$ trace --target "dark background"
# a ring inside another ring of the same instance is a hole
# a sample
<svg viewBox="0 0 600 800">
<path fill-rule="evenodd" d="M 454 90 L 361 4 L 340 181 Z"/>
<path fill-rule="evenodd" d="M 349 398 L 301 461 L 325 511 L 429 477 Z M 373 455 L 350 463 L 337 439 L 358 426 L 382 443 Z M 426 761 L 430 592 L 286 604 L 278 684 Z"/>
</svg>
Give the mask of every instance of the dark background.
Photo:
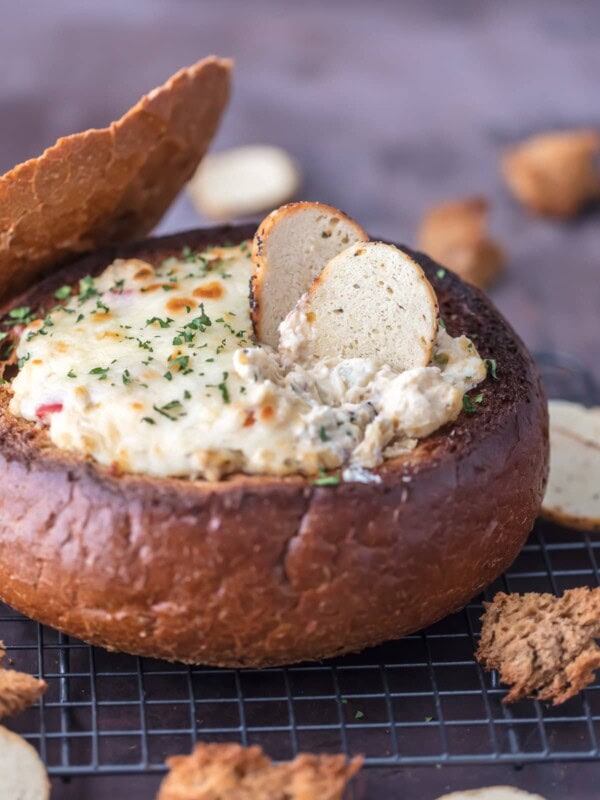
<svg viewBox="0 0 600 800">
<path fill-rule="evenodd" d="M 509 199 L 498 176 L 498 159 L 503 147 L 536 131 L 600 125 L 600 2 L 579 0 L 400 2 L 396 0 L 350 0 L 346 2 L 263 0 L 134 0 L 41 0 L 17 3 L 0 0 L 0 172 L 40 152 L 59 136 L 93 126 L 103 126 L 124 112 L 140 95 L 181 67 L 212 53 L 236 58 L 235 91 L 215 148 L 251 142 L 281 144 L 299 160 L 305 170 L 304 198 L 326 201 L 345 209 L 372 233 L 413 244 L 420 215 L 431 203 L 466 194 L 483 193 L 493 202 L 492 228 L 509 255 L 508 273 L 491 295 L 532 349 L 570 351 L 599 377 L 598 341 L 600 312 L 600 210 L 572 223 L 552 223 L 531 218 Z M 518 771 L 500 768 L 372 771 L 364 782 L 365 797 L 432 798 L 444 790 L 504 781 L 543 792 L 550 798 L 594 798 L 600 767 L 537 766 Z M 151 797 L 156 778 L 73 782 L 70 787 L 55 791 L 54 798 L 125 796 Z M 183 196 L 160 226 L 164 232 L 194 226 L 202 222 Z"/>
</svg>

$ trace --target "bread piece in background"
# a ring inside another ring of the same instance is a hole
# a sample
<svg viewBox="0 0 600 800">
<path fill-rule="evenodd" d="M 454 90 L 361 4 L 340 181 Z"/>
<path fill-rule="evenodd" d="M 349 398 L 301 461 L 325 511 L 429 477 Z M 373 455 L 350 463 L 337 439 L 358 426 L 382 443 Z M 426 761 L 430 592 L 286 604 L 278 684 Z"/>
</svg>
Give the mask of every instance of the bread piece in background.
<svg viewBox="0 0 600 800">
<path fill-rule="evenodd" d="M 507 150 L 502 159 L 501 170 L 507 185 L 514 196 L 527 208 L 538 215 L 560 219 L 573 218 L 592 202 L 600 198 L 600 164 L 596 161 L 600 151 L 600 131 L 582 130 L 538 134 Z"/>
<path fill-rule="evenodd" d="M 45 768 L 36 750 L 20 736 L 0 726 L 0 799 L 5 800 L 47 800 L 50 796 L 50 786 Z"/>
<path fill-rule="evenodd" d="M 549 403 L 550 421 L 550 473 L 542 508 L 542 516 L 557 523 L 584 531 L 600 531 L 600 407 L 587 408 L 577 403 L 552 399 Z"/>
<path fill-rule="evenodd" d="M 566 592 L 560 597 L 544 593 L 508 594 L 498 593 L 491 604 L 485 604 L 480 642 L 476 657 L 485 668 L 498 670 L 501 682 L 512 685 L 503 702 L 510 703 L 529 697 L 559 705 L 575 695 L 594 681 L 594 671 L 600 667 L 600 649 L 595 640 L 600 637 L 600 588 L 579 587 Z"/>
<path fill-rule="evenodd" d="M 313 798 L 320 800 L 340 800 L 347 783 L 361 767 L 362 760 L 359 756 L 349 761 L 344 755 L 327 755 L 299 754 L 293 761 L 273 763 L 258 746 L 244 748 L 236 743 L 210 744 L 198 744 L 190 756 L 174 756 L 167 760 L 170 771 L 161 784 L 156 800 L 306 800 Z"/>
<path fill-rule="evenodd" d="M 505 262 L 503 249 L 488 235 L 487 226 L 489 210 L 489 202 L 483 196 L 474 196 L 442 203 L 431 208 L 425 213 L 419 229 L 417 247 L 436 261 L 448 267 L 466 281 L 483 289 L 488 288 L 501 273 Z"/>
<path fill-rule="evenodd" d="M 187 189 L 190 199 L 198 212 L 214 220 L 219 221 L 253 215 L 288 202 L 297 194 L 301 184 L 300 166 L 283 148 L 267 145 L 248 145 L 216 152 L 205 158 L 188 184 Z"/>
<path fill-rule="evenodd" d="M 546 800 L 538 794 L 533 794 L 511 786 L 490 786 L 476 789 L 453 792 L 441 796 L 436 800 Z"/>
</svg>

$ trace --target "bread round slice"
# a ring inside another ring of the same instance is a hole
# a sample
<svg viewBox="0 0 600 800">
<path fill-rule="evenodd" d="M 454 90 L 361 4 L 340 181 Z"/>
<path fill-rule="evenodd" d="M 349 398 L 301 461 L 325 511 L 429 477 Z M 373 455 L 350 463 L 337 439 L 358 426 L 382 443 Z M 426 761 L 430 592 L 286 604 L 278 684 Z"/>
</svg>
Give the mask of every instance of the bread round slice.
<svg viewBox="0 0 600 800">
<path fill-rule="evenodd" d="M 286 320 L 281 330 L 280 352 L 286 362 L 318 360 L 328 357 L 352 358 L 357 357 L 372 358 L 399 371 L 427 365 L 430 361 L 438 327 L 438 307 L 436 295 L 422 268 L 404 252 L 392 245 L 379 242 L 360 242 L 349 247 L 329 262 Z"/>
<path fill-rule="evenodd" d="M 251 280 L 252 319 L 257 340 L 276 348 L 279 341 L 279 325 L 331 259 L 354 242 L 368 240 L 368 236 L 359 224 L 332 206 L 314 202 L 299 202 L 283 206 L 269 214 L 259 227 L 253 239 L 252 258 L 256 268 Z"/>
<path fill-rule="evenodd" d="M 190 199 L 199 212 L 215 220 L 220 220 L 256 214 L 281 205 L 294 197 L 300 186 L 300 168 L 296 161 L 282 148 L 268 145 L 247 145 L 210 154 L 204 158 L 187 188 Z"/>
<path fill-rule="evenodd" d="M 600 531 L 600 407 L 588 408 L 576 403 L 552 400 L 549 404 L 550 420 L 550 474 L 542 509 L 543 516 L 552 521 L 584 531 Z"/>
<path fill-rule="evenodd" d="M 20 736 L 3 727 L 0 727 L 0 797 L 4 800 L 47 800 L 50 796 L 50 785 L 45 768 L 36 750 L 25 740 Z"/>
<path fill-rule="evenodd" d="M 43 428 L 9 413 L 10 384 L 0 385 L 0 598 L 26 615 L 94 644 L 132 653 L 193 663 L 255 667 L 315 660 L 357 650 L 418 630 L 463 606 L 507 569 L 522 547 L 538 513 L 547 477 L 547 404 L 534 363 L 516 334 L 484 295 L 449 272 L 439 278 L 439 264 L 408 250 L 404 251 L 421 266 L 435 289 L 449 334 L 475 336 L 481 357 L 496 359 L 497 377 L 482 384 L 486 402 L 424 439 L 409 453 L 386 461 L 374 471 L 378 482 L 319 485 L 309 478 L 235 475 L 218 482 L 120 474 L 79 454 L 56 448 Z M 98 252 L 63 268 L 6 307 L 53 307 L 57 289 L 104 270 L 116 257 L 136 257 L 155 265 L 183 250 L 245 241 L 255 233 L 252 226 L 194 231 Z"/>
<path fill-rule="evenodd" d="M 498 786 L 482 787 L 477 789 L 452 792 L 439 797 L 437 800 L 546 800 L 538 794 L 533 794 L 515 787 L 502 785 Z"/>
</svg>

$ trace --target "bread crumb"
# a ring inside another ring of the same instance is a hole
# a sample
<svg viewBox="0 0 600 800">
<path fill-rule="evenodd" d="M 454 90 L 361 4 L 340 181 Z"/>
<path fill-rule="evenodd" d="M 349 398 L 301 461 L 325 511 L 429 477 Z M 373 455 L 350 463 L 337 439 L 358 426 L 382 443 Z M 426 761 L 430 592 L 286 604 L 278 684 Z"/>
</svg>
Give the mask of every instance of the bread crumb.
<svg viewBox="0 0 600 800">
<path fill-rule="evenodd" d="M 342 755 L 326 755 L 300 754 L 292 761 L 274 764 L 257 745 L 246 748 L 234 743 L 221 744 L 198 744 L 190 756 L 175 756 L 166 760 L 170 770 L 160 787 L 156 800 L 305 800 L 312 797 L 322 800 L 339 800 L 350 778 L 360 769 L 362 759 L 357 757 L 349 761 Z"/>
<path fill-rule="evenodd" d="M 442 203 L 433 207 L 424 215 L 418 234 L 418 248 L 442 265 L 447 266 L 468 282 L 480 288 L 488 288 L 504 269 L 505 257 L 502 248 L 488 236 L 487 223 L 489 208 L 488 202 L 484 197 L 476 196 Z"/>
<path fill-rule="evenodd" d="M 600 637 L 600 588 L 581 587 L 566 591 L 561 597 L 541 593 L 512 594 L 498 593 L 491 604 L 485 604 L 480 642 L 476 657 L 485 668 L 498 670 L 502 683 L 513 685 L 503 702 L 510 703 L 528 697 L 559 704 L 574 696 L 594 680 L 594 671 L 600 667 L 600 649 L 594 640 Z"/>
<path fill-rule="evenodd" d="M 1 668 L 0 673 L 0 719 L 18 714 L 38 701 L 47 688 L 46 682 L 25 673 Z"/>
<path fill-rule="evenodd" d="M 600 197 L 600 169 L 595 160 L 600 150 L 600 133 L 593 130 L 579 130 L 554 133 L 543 133 L 528 139 L 505 153 L 501 166 L 504 178 L 513 195 L 527 208 L 539 215 L 561 219 L 573 218 L 587 205 Z"/>
</svg>

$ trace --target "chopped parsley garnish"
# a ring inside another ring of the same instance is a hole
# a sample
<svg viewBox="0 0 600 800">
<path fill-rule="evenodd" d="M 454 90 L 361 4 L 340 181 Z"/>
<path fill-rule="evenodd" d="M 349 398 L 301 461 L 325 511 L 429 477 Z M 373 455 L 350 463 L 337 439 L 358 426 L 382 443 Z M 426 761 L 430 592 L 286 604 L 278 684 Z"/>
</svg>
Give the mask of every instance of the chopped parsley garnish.
<svg viewBox="0 0 600 800">
<path fill-rule="evenodd" d="M 446 269 L 442 268 L 441 268 L 437 270 L 436 274 L 438 278 L 443 279 L 447 273 Z"/>
<path fill-rule="evenodd" d="M 190 392 L 186 389 L 184 392 L 184 399 L 189 400 L 190 400 L 192 396 Z"/>
<path fill-rule="evenodd" d="M 167 317 L 166 319 L 162 319 L 158 317 L 153 317 L 145 321 L 147 326 L 157 323 L 160 327 L 162 329 L 168 328 L 175 321 L 171 318 Z"/>
<path fill-rule="evenodd" d="M 90 298 L 99 294 L 95 287 L 94 279 L 88 275 L 81 279 L 79 283 L 79 289 L 78 302 L 81 304 Z"/>
<path fill-rule="evenodd" d="M 166 380 L 171 381 L 173 376 L 172 377 L 172 373 L 169 371 L 167 371 L 163 376 Z"/>
<path fill-rule="evenodd" d="M 7 332 L 3 332 L 1 333 L 0 334 L 0 341 L 2 341 L 7 338 L 9 334 Z"/>
<path fill-rule="evenodd" d="M 18 359 L 17 364 L 18 368 L 21 369 L 24 365 L 31 357 L 31 353 L 27 353 L 26 355 Z"/>
<path fill-rule="evenodd" d="M 484 400 L 484 395 L 481 393 L 476 396 L 475 397 L 474 399 L 477 404 L 483 404 Z"/>
<path fill-rule="evenodd" d="M 468 395 L 463 395 L 463 409 L 468 413 L 472 414 L 476 412 L 476 408 L 473 404 L 473 402 Z"/>
<path fill-rule="evenodd" d="M 107 366 L 106 368 L 100 367 L 95 367 L 89 371 L 89 374 L 98 376 L 98 380 L 105 380 L 107 377 L 109 368 Z"/>
<path fill-rule="evenodd" d="M 438 319 L 438 323 L 440 327 L 441 327 L 445 330 L 446 329 L 446 325 L 444 320 L 442 319 L 444 318 L 439 317 Z"/>
<path fill-rule="evenodd" d="M 172 421 L 176 421 L 187 414 L 183 409 L 182 403 L 178 400 L 174 400 L 160 407 L 153 405 L 153 409 L 158 413 Z"/>
<path fill-rule="evenodd" d="M 319 433 L 319 437 L 322 442 L 325 442 L 330 440 L 330 438 L 326 431 L 325 426 L 320 426 Z"/>
<path fill-rule="evenodd" d="M 70 369 L 68 373 L 67 372 L 67 377 L 71 378 L 72 379 L 76 378 L 77 376 L 73 369 Z"/>
<path fill-rule="evenodd" d="M 96 309 L 94 313 L 102 312 L 106 314 L 108 314 L 110 311 L 109 307 L 104 304 L 100 299 L 96 303 Z"/>
<path fill-rule="evenodd" d="M 217 386 L 217 387 L 221 393 L 222 397 L 224 403 L 228 404 L 230 402 L 230 398 L 229 393 L 226 382 L 228 378 L 228 372 L 223 372 L 223 379 Z"/>
<path fill-rule="evenodd" d="M 364 717 L 364 713 L 360 710 L 356 710 L 355 714 L 354 716 L 356 720 L 361 719 Z"/>
<path fill-rule="evenodd" d="M 432 717 L 434 716 L 425 716 L 424 719 L 425 722 L 432 722 L 434 718 Z"/>
<path fill-rule="evenodd" d="M 120 294 L 124 293 L 123 292 L 125 281 L 124 279 L 116 280 L 110 290 L 113 293 Z"/>
<path fill-rule="evenodd" d="M 176 359 L 169 358 L 169 366 L 178 368 L 181 372 L 187 370 L 189 365 L 190 357 L 186 355 L 182 356 L 178 356 Z"/>
<path fill-rule="evenodd" d="M 64 300 L 71 296 L 71 286 L 64 285 L 58 289 L 54 293 L 54 297 L 59 300 Z"/>
<path fill-rule="evenodd" d="M 26 324 L 32 321 L 34 317 L 29 307 L 24 306 L 11 309 L 8 314 L 9 318 L 15 322 Z"/>
<path fill-rule="evenodd" d="M 486 367 L 488 374 L 490 374 L 493 380 L 498 380 L 497 371 L 497 364 L 495 359 L 484 359 L 484 363 Z"/>
<path fill-rule="evenodd" d="M 142 417 L 142 421 L 146 422 L 148 424 L 155 425 L 156 423 L 154 419 L 150 417 Z"/>
<path fill-rule="evenodd" d="M 340 475 L 328 475 L 322 468 L 319 472 L 319 478 L 314 481 L 314 485 L 319 486 L 334 486 L 339 484 L 341 480 Z"/>
<path fill-rule="evenodd" d="M 124 385 L 129 385 L 132 381 L 129 371 L 125 369 L 122 375 L 122 381 Z"/>
</svg>

